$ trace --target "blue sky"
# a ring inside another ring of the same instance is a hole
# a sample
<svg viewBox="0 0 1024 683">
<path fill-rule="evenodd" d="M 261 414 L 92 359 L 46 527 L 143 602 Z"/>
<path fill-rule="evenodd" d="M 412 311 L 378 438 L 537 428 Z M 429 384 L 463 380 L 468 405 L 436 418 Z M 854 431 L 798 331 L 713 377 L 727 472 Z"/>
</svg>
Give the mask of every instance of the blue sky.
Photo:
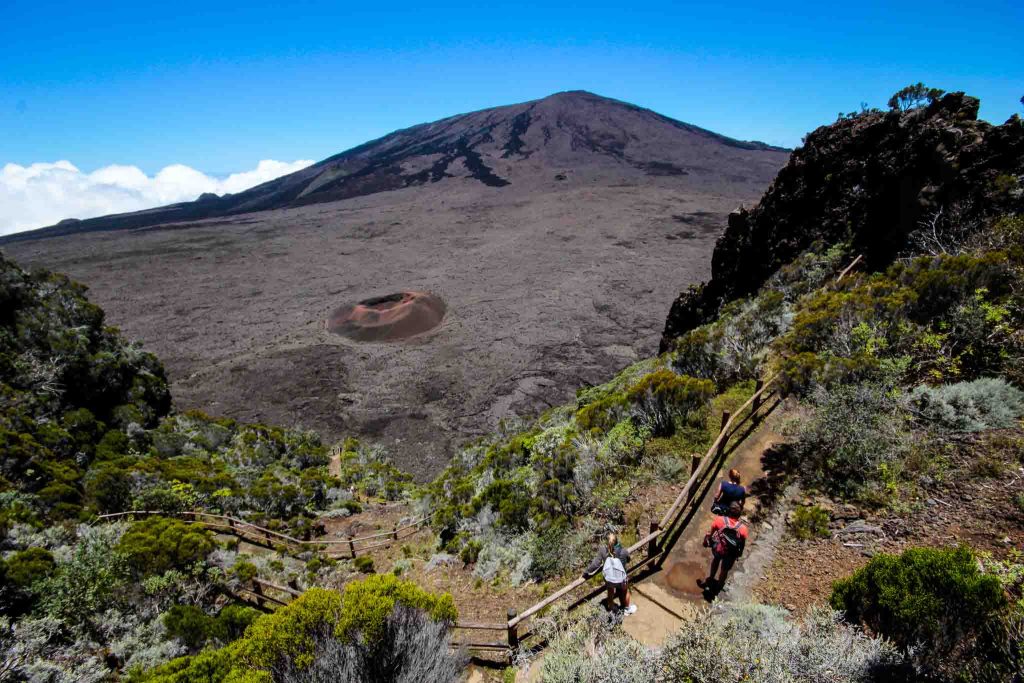
<svg viewBox="0 0 1024 683">
<path fill-rule="evenodd" d="M 0 19 L 0 166 L 66 159 L 85 172 L 112 164 L 131 164 L 151 174 L 172 163 L 220 175 L 253 168 L 260 159 L 320 159 L 395 129 L 465 111 L 537 98 L 564 89 L 583 89 L 629 101 L 731 136 L 794 146 L 804 133 L 865 102 L 882 107 L 890 93 L 913 80 L 948 89 L 962 89 L 983 99 L 982 116 L 999 123 L 1021 109 L 1024 81 L 1024 2 L 925 3 L 859 2 L 832 9 L 824 3 L 591 3 L 559 6 L 531 2 L 353 3 L 60 3 L 3 0 Z"/>
</svg>

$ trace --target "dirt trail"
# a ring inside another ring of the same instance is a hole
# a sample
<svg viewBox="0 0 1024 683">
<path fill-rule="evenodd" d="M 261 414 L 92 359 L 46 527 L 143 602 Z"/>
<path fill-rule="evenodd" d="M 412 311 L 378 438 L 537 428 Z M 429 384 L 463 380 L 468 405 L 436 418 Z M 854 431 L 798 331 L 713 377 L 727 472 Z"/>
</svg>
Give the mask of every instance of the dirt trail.
<svg viewBox="0 0 1024 683">
<path fill-rule="evenodd" d="M 705 602 L 703 591 L 696 585 L 696 579 L 706 577 L 711 554 L 702 545 L 704 535 L 714 519 L 709 509 L 711 500 L 718 485 L 719 477 L 698 492 L 700 509 L 680 535 L 663 563 L 662 570 L 634 587 L 633 599 L 638 608 L 636 613 L 624 620 L 623 628 L 639 641 L 649 645 L 661 645 L 668 635 L 675 631 L 682 619 L 691 617 Z M 772 444 L 783 439 L 772 427 L 774 420 L 768 419 L 743 441 L 722 466 L 721 471 L 734 467 L 740 470 L 746 482 L 753 482 L 765 476 L 763 456 Z M 758 547 L 760 525 L 752 525 L 747 556 L 740 559 L 732 573 L 738 575 L 755 550 L 761 556 L 766 550 Z M 755 486 L 746 509 L 747 517 L 755 517 L 763 503 L 757 493 L 765 488 Z M 767 533 L 765 540 L 777 541 L 773 534 Z"/>
</svg>

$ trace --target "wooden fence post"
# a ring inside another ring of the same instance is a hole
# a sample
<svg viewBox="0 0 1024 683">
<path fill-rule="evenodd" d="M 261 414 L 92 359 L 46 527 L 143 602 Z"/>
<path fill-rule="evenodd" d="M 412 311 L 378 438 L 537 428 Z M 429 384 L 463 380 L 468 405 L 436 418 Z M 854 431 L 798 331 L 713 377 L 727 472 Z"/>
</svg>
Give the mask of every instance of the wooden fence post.
<svg viewBox="0 0 1024 683">
<path fill-rule="evenodd" d="M 294 590 L 298 591 L 299 590 L 297 578 L 293 577 L 288 580 L 287 585 Z"/>
<path fill-rule="evenodd" d="M 691 454 L 691 477 L 699 468 L 701 463 L 702 457 L 700 454 Z"/>
<path fill-rule="evenodd" d="M 519 646 L 518 627 L 518 623 L 513 623 L 513 621 L 517 615 L 517 611 L 513 608 L 509 608 L 507 614 L 509 623 L 508 628 L 508 643 L 510 651 L 510 661 L 514 658 L 518 651 Z"/>
<path fill-rule="evenodd" d="M 256 580 L 252 581 L 253 588 L 253 592 L 256 596 L 256 602 L 258 607 L 262 607 L 266 604 L 263 598 L 263 590 L 262 585 Z"/>
<path fill-rule="evenodd" d="M 717 455 L 720 456 L 724 453 L 727 437 L 724 432 L 731 416 L 729 411 L 723 411 L 722 416 L 720 436 L 721 436 L 717 451 Z"/>
<path fill-rule="evenodd" d="M 356 551 L 354 545 L 354 541 L 351 535 L 348 539 L 348 545 L 351 556 L 354 559 L 356 556 Z"/>
<path fill-rule="evenodd" d="M 393 525 L 393 529 L 392 534 L 393 540 L 397 541 L 398 539 L 398 526 L 397 522 Z"/>
<path fill-rule="evenodd" d="M 760 393 L 764 387 L 762 379 L 757 379 L 755 387 L 755 394 L 754 401 L 752 405 L 752 412 L 756 413 L 759 409 L 761 405 L 762 401 L 762 397 Z"/>
<path fill-rule="evenodd" d="M 648 558 L 653 557 L 658 553 L 659 549 L 658 539 L 654 537 L 648 544 Z M 652 534 L 658 531 L 660 527 L 657 521 L 652 520 L 650 524 L 649 531 Z"/>
</svg>

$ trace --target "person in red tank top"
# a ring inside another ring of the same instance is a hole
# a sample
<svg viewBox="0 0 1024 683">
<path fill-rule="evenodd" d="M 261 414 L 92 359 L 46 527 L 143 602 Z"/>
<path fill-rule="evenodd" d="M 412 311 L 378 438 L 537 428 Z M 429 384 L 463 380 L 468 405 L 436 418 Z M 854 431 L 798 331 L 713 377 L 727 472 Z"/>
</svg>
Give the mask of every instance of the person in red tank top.
<svg viewBox="0 0 1024 683">
<path fill-rule="evenodd" d="M 742 514 L 742 503 L 735 501 L 730 504 L 727 515 L 716 516 L 709 532 L 705 535 L 704 545 L 712 550 L 712 558 L 708 579 L 698 579 L 697 583 L 701 588 L 710 589 L 716 587 L 720 589 L 725 583 L 726 579 L 736 560 L 742 555 L 749 533 L 747 525 L 740 519 Z M 720 576 L 716 581 L 715 576 L 721 568 Z"/>
</svg>

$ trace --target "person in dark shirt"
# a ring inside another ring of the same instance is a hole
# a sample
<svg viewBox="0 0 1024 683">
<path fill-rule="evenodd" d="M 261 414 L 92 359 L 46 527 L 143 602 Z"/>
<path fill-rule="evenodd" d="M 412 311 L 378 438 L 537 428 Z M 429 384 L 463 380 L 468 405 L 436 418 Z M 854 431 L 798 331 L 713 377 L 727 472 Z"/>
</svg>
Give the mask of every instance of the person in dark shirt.
<svg viewBox="0 0 1024 683">
<path fill-rule="evenodd" d="M 714 499 L 711 510 L 716 514 L 726 514 L 730 506 L 734 502 L 739 502 L 742 507 L 748 494 L 747 489 L 741 485 L 741 476 L 739 471 L 735 469 L 730 469 L 728 475 L 728 481 L 723 481 Z"/>
</svg>

